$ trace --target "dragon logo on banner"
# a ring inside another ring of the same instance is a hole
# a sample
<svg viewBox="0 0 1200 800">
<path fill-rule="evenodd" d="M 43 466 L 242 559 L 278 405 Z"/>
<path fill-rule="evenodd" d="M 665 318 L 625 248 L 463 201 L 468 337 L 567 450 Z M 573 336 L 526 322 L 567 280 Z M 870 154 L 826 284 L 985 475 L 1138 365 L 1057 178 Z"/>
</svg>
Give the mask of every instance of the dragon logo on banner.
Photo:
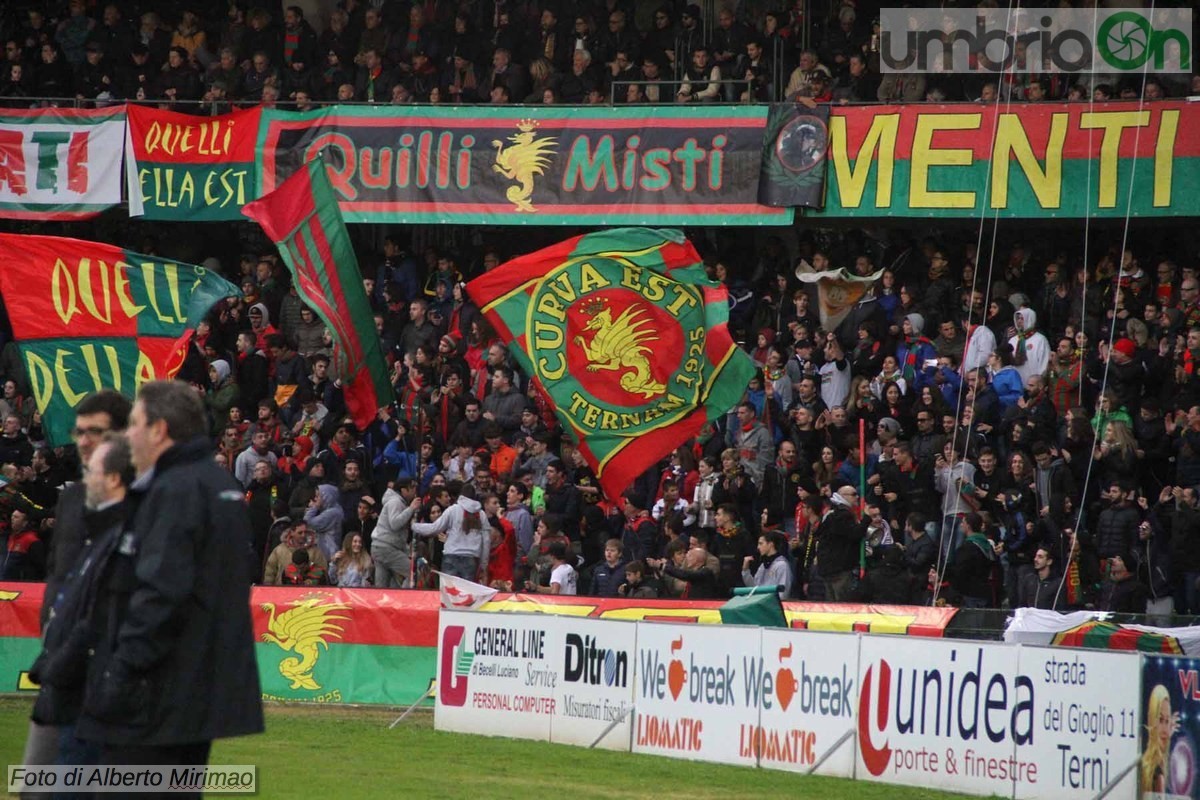
<svg viewBox="0 0 1200 800">
<path fill-rule="evenodd" d="M 620 375 L 619 386 L 629 393 L 651 399 L 665 392 L 666 386 L 652 377 L 650 364 L 651 350 L 649 345 L 660 338 L 653 333 L 652 322 L 638 302 L 629 304 L 614 321 L 611 310 L 603 299 L 595 298 L 583 303 L 582 313 L 591 318 L 584 326 L 585 331 L 594 332 L 590 342 L 585 341 L 583 335 L 575 335 L 574 342 L 581 346 L 588 361 L 587 372 L 605 370 L 634 370 Z"/>
<path fill-rule="evenodd" d="M 518 184 L 507 189 L 505 196 L 521 212 L 536 213 L 537 209 L 532 204 L 531 199 L 535 187 L 534 177 L 544 175 L 558 140 L 552 137 L 534 138 L 538 123 L 530 119 L 523 119 L 518 122 L 518 133 L 508 137 L 508 147 L 498 140 L 492 140 L 492 146 L 497 149 L 493 171 Z"/>
<path fill-rule="evenodd" d="M 335 612 L 349 610 L 350 606 L 319 596 L 307 596 L 291 604 L 289 609 L 277 615 L 275 603 L 263 603 L 261 609 L 268 614 L 267 628 L 269 632 L 262 635 L 262 641 L 276 644 L 286 652 L 293 652 L 300 658 L 283 658 L 279 663 L 279 673 L 289 681 L 291 689 L 321 690 L 322 686 L 312 677 L 323 646 L 327 651 L 329 638 L 342 638 L 343 627 L 335 621 L 350 619 Z"/>
</svg>

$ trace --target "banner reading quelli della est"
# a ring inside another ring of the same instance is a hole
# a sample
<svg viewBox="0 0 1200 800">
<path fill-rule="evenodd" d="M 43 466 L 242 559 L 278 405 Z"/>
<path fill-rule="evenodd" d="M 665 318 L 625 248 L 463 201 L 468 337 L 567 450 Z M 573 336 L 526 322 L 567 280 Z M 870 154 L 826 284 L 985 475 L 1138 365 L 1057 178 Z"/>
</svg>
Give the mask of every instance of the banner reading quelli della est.
<svg viewBox="0 0 1200 800">
<path fill-rule="evenodd" d="M 128 134 L 126 140 L 126 168 L 129 190 L 129 214 L 155 220 L 219 221 L 241 219 L 241 207 L 258 197 L 257 170 L 254 163 L 262 108 L 258 107 L 213 117 L 200 117 L 131 104 L 128 108 Z"/>
<path fill-rule="evenodd" d="M 132 397 L 143 382 L 171 377 L 183 363 L 178 340 L 219 301 L 240 292 L 231 283 L 204 268 L 131 252 L 109 245 L 58 237 L 0 234 L 0 251 L 6 256 L 0 284 L 16 341 L 26 367 L 37 411 L 42 417 L 47 439 L 53 446 L 68 443 L 76 405 L 89 393 L 108 388 Z"/>
</svg>

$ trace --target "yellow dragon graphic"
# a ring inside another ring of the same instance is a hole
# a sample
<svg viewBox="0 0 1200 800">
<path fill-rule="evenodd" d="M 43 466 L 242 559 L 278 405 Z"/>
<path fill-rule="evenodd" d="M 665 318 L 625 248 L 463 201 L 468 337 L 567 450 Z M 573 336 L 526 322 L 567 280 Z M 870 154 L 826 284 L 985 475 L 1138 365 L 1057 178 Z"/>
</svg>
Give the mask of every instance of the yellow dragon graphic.
<svg viewBox="0 0 1200 800">
<path fill-rule="evenodd" d="M 291 608 L 276 616 L 274 603 L 265 603 L 261 605 L 262 610 L 268 613 L 268 633 L 263 634 L 262 641 L 275 643 L 284 650 L 296 653 L 301 658 L 286 658 L 280 661 L 279 670 L 282 676 L 290 681 L 292 689 L 320 690 L 321 686 L 313 679 L 312 672 L 319 656 L 319 646 L 329 649 L 325 638 L 340 638 L 343 628 L 334 621 L 350 619 L 333 612 L 350 609 L 348 605 L 334 602 L 319 596 L 310 596 L 293 603 Z"/>
<path fill-rule="evenodd" d="M 583 304 L 583 313 L 590 317 L 584 327 L 584 331 L 595 331 L 589 344 L 581 335 L 574 336 L 574 342 L 581 347 L 589 362 L 588 371 L 633 369 L 621 375 L 619 385 L 626 391 L 649 399 L 665 393 L 665 384 L 653 380 L 648 357 L 651 351 L 648 345 L 658 339 L 653 332 L 651 320 L 644 315 L 644 310 L 637 304 L 629 305 L 614 321 L 610 310 L 602 299 L 594 299 Z"/>
<path fill-rule="evenodd" d="M 518 133 L 507 138 L 510 143 L 507 147 L 499 140 L 494 140 L 490 143 L 497 149 L 493 171 L 520 185 L 508 187 L 505 197 L 513 203 L 518 211 L 534 213 L 538 210 L 531 203 L 535 176 L 542 175 L 550 163 L 550 157 L 557 142 L 552 136 L 535 139 L 536 121 L 525 119 L 518 122 Z"/>
</svg>

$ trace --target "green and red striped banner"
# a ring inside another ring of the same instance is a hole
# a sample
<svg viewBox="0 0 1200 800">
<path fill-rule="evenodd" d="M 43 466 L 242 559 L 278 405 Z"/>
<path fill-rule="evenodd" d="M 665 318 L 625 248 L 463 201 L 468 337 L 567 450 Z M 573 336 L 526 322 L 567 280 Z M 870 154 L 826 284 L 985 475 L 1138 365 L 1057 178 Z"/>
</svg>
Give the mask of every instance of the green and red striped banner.
<svg viewBox="0 0 1200 800">
<path fill-rule="evenodd" d="M 579 236 L 507 263 L 470 282 L 467 290 L 521 366 L 553 404 L 565 430 L 570 432 L 610 498 L 618 498 L 637 476 L 741 400 L 754 365 L 729 336 L 727 292 L 724 286 L 709 280 L 696 250 L 679 231 L 630 228 Z"/>
<path fill-rule="evenodd" d="M 355 255 L 321 158 L 317 158 L 295 173 L 276 190 L 244 208 L 244 214 L 257 222 L 279 247 L 301 297 L 326 324 L 333 336 L 335 369 L 343 381 L 347 407 L 356 424 L 363 430 L 370 424 L 379 408 L 394 402 L 394 394 Z"/>
<path fill-rule="evenodd" d="M 1055 635 L 1051 644 L 1072 647 L 1082 647 L 1115 650 L 1133 650 L 1152 653 L 1184 654 L 1184 647 L 1178 638 L 1164 629 L 1133 628 L 1106 621 L 1093 620 L 1071 628 Z"/>
<path fill-rule="evenodd" d="M 262 108 L 258 107 L 213 117 L 200 117 L 144 106 L 129 105 L 127 111 L 126 168 L 129 191 L 129 214 L 155 220 L 217 221 L 241 219 L 241 207 L 259 196 L 255 160 L 258 134 Z"/>
<path fill-rule="evenodd" d="M 132 398 L 143 381 L 172 377 L 181 366 L 191 330 L 223 298 L 241 294 L 237 287 L 205 268 L 127 251 L 110 245 L 58 237 L 0 234 L 0 247 L 6 262 L 0 273 L 0 285 L 16 341 L 26 367 L 37 411 L 41 414 L 48 441 L 55 446 L 69 443 L 74 407 L 88 394 L 108 387 Z"/>
<path fill-rule="evenodd" d="M 1149 102 L 976 104 L 834 107 L 831 122 L 825 210 L 811 213 L 815 217 L 977 217 L 998 214 L 1008 218 L 1193 216 L 1200 212 L 1195 190 L 1200 183 L 1200 107 L 1184 101 Z"/>
</svg>

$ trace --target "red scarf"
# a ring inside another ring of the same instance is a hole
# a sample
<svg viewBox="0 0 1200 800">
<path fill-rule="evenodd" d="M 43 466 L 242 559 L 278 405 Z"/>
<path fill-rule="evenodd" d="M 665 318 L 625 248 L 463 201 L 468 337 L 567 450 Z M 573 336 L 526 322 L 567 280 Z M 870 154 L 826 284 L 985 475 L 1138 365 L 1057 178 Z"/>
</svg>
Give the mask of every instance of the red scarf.
<svg viewBox="0 0 1200 800">
<path fill-rule="evenodd" d="M 450 408 L 454 398 L 461 394 L 461 386 L 453 391 L 444 389 L 441 393 L 438 406 L 439 414 L 439 431 L 442 437 L 443 442 L 448 442 L 450 437 L 450 432 L 449 427 L 451 420 Z"/>
</svg>

